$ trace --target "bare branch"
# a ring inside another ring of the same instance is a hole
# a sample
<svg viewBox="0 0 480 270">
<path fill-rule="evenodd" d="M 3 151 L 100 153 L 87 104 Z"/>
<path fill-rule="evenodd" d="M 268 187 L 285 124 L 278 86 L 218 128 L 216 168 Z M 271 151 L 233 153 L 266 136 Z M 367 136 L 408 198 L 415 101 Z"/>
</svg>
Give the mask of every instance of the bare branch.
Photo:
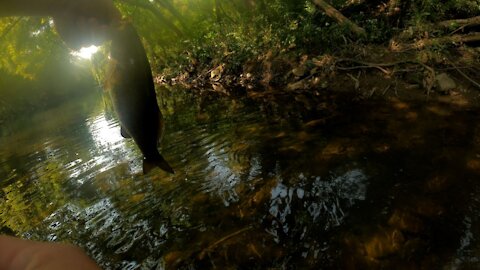
<svg viewBox="0 0 480 270">
<path fill-rule="evenodd" d="M 366 31 L 362 28 L 358 26 L 346 17 L 336 9 L 334 7 L 322 0 L 312 0 L 312 1 L 316 6 L 320 8 L 330 17 L 337 21 L 337 22 L 350 28 L 351 31 L 360 36 L 362 36 L 366 35 Z"/>
</svg>

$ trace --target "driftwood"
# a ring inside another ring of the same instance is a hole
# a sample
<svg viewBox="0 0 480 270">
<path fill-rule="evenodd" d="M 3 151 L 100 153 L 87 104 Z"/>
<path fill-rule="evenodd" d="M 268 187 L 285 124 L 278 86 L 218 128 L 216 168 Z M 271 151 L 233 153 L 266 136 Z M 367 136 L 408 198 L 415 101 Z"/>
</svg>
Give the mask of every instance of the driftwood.
<svg viewBox="0 0 480 270">
<path fill-rule="evenodd" d="M 435 45 L 458 44 L 464 43 L 475 42 L 480 41 L 480 33 L 472 33 L 465 35 L 455 35 L 443 37 L 433 38 L 429 38 L 421 39 L 413 43 L 409 44 L 396 43 L 395 41 L 391 41 L 390 50 L 399 52 L 404 51 L 417 49 L 421 49 Z"/>
<path fill-rule="evenodd" d="M 457 67 L 452 61 L 448 60 L 450 63 L 455 69 L 459 74 L 469 81 L 478 88 L 480 89 L 480 83 L 477 82 L 468 76 Z"/>
<path fill-rule="evenodd" d="M 465 19 L 457 19 L 444 21 L 437 23 L 437 25 L 443 27 L 447 28 L 454 27 L 460 27 L 471 26 L 480 25 L 480 16 L 478 16 L 474 17 Z"/>
<path fill-rule="evenodd" d="M 236 236 L 240 234 L 250 230 L 253 229 L 251 226 L 248 226 L 248 227 L 241 229 L 224 237 L 223 237 L 214 243 L 209 246 L 201 252 L 198 256 L 199 259 L 203 259 L 205 256 L 206 255 L 213 250 L 220 244 L 231 238 Z"/>
<path fill-rule="evenodd" d="M 424 33 L 428 33 L 441 32 L 445 33 L 443 37 L 421 39 L 414 43 L 407 45 L 403 44 L 398 48 L 390 48 L 395 51 L 400 51 L 427 47 L 436 44 L 473 42 L 478 40 L 478 33 L 475 33 L 473 28 L 466 32 L 470 32 L 469 34 L 464 32 L 465 28 L 473 26 L 480 26 L 480 16 L 463 19 L 457 19 L 449 20 L 433 23 L 429 23 L 421 24 L 404 29 L 403 31 L 397 34 L 395 38 L 393 38 L 393 45 L 397 45 L 396 43 L 406 42 L 408 40 L 414 38 L 419 35 L 424 35 Z M 457 33 L 463 31 L 464 35 L 457 35 Z M 453 29 L 455 29 L 448 33 L 445 32 Z"/>
<path fill-rule="evenodd" d="M 312 0 L 312 1 L 317 7 L 321 9 L 330 17 L 337 21 L 339 24 L 346 25 L 351 31 L 360 36 L 362 36 L 366 35 L 366 31 L 362 28 L 357 25 L 347 18 L 341 13 L 336 9 L 329 4 L 322 0 Z"/>
<path fill-rule="evenodd" d="M 336 69 L 345 71 L 350 70 L 361 69 L 374 68 L 378 69 L 384 73 L 392 76 L 396 72 L 395 69 L 391 71 L 385 68 L 395 66 L 406 64 L 413 64 L 422 66 L 425 70 L 424 75 L 423 85 L 427 91 L 427 95 L 429 95 L 435 81 L 436 75 L 435 70 L 431 67 L 417 60 L 404 60 L 385 63 L 375 63 L 358 60 L 354 59 L 346 58 L 338 58 L 335 63 Z M 452 61 L 448 60 L 449 64 L 462 76 L 474 85 L 475 87 L 480 88 L 480 83 L 471 78 L 463 72 L 462 73 L 461 68 L 457 67 Z M 358 64 L 360 65 L 345 67 L 339 66 L 336 64 L 342 62 L 349 62 Z M 358 84 L 358 80 L 351 75 L 347 74 L 350 77 Z"/>
</svg>

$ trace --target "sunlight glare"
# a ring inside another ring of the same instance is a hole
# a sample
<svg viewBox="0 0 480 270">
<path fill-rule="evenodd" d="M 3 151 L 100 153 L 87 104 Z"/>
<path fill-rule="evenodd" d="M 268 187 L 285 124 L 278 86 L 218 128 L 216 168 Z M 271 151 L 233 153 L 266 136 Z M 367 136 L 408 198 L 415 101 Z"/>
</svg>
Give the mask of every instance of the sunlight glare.
<svg viewBox="0 0 480 270">
<path fill-rule="evenodd" d="M 109 145 L 114 147 L 119 145 L 124 141 L 122 136 L 120 134 L 120 130 L 119 123 L 115 121 L 111 121 L 107 120 L 105 114 L 101 114 L 96 117 L 91 119 L 88 124 L 90 131 L 92 137 L 97 144 L 102 147 Z"/>
<path fill-rule="evenodd" d="M 94 53 L 95 54 L 99 49 L 99 47 L 94 45 L 92 45 L 88 47 L 82 47 L 79 51 L 75 51 L 71 52 L 72 55 L 81 59 L 85 59 L 90 60 Z"/>
</svg>

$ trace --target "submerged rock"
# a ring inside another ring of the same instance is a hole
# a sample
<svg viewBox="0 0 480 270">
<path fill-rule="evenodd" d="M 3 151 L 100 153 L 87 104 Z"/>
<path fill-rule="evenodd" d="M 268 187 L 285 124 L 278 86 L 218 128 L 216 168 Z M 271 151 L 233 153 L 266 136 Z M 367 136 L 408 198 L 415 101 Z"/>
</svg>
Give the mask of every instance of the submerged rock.
<svg viewBox="0 0 480 270">
<path fill-rule="evenodd" d="M 445 73 L 440 73 L 442 74 L 437 75 L 435 79 L 435 86 L 438 92 L 442 93 L 443 94 L 449 94 L 449 92 L 457 87 L 456 83 L 455 82 L 450 76 Z"/>
</svg>

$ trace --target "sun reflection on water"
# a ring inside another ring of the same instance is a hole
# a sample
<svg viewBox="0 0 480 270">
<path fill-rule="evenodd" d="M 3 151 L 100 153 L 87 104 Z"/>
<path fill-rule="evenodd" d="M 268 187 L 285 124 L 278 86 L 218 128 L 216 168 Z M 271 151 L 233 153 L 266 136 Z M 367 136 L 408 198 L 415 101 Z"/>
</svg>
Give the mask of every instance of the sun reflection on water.
<svg viewBox="0 0 480 270">
<path fill-rule="evenodd" d="M 106 119 L 105 114 L 101 114 L 96 117 L 91 119 L 87 124 L 92 137 L 95 141 L 98 146 L 113 146 L 114 149 L 116 145 L 122 146 L 121 142 L 125 139 L 120 135 L 120 128 L 118 122 L 114 121 L 110 121 Z"/>
<path fill-rule="evenodd" d="M 120 134 L 120 129 L 118 121 L 106 119 L 105 112 L 87 120 L 86 124 L 91 137 L 95 146 L 91 151 L 92 157 L 87 160 L 80 158 L 76 161 L 74 166 L 71 166 L 70 178 L 78 178 L 77 181 L 82 182 L 86 179 L 90 179 L 100 173 L 111 169 L 129 160 L 134 159 L 132 152 L 127 146 L 127 141 Z"/>
</svg>

